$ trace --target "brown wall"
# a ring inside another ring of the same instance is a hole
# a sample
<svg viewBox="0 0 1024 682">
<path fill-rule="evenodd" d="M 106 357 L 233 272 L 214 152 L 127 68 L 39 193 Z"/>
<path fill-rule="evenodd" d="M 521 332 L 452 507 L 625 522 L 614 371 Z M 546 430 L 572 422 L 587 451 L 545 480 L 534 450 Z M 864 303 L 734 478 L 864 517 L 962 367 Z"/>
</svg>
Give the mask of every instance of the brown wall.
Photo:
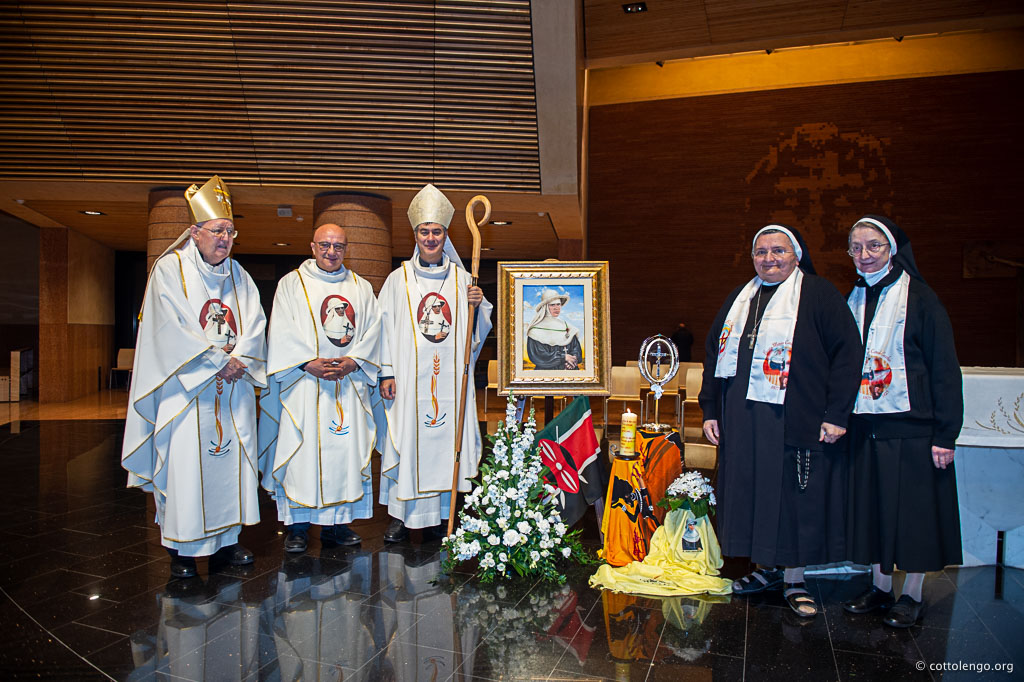
<svg viewBox="0 0 1024 682">
<path fill-rule="evenodd" d="M 1018 206 L 1024 139 L 1020 134 L 1019 93 L 1024 92 L 1024 71 L 846 84 L 593 107 L 590 117 L 588 258 L 610 261 L 613 358 L 618 365 L 634 357 L 644 337 L 654 333 L 670 333 L 682 319 L 695 333 L 694 360 L 703 359 L 702 343 L 714 315 L 730 290 L 754 276 L 749 257 L 751 235 L 767 222 L 783 222 L 801 229 L 810 246 L 818 271 L 847 293 L 856 275 L 845 252 L 846 231 L 861 214 L 887 213 L 910 234 L 920 271 L 946 305 L 953 322 L 961 364 L 1011 367 L 1015 361 L 1013 326 L 1017 285 L 1014 278 L 963 278 L 963 252 L 978 240 L 993 240 L 1011 250 L 1024 243 Z M 1010 332 L 992 333 L 999 319 Z"/>
<path fill-rule="evenodd" d="M 40 232 L 39 377 L 39 402 L 64 402 L 95 392 L 100 384 L 104 384 L 113 359 L 114 331 L 112 316 L 113 298 L 113 251 L 73 231 L 62 228 L 41 228 Z"/>
</svg>

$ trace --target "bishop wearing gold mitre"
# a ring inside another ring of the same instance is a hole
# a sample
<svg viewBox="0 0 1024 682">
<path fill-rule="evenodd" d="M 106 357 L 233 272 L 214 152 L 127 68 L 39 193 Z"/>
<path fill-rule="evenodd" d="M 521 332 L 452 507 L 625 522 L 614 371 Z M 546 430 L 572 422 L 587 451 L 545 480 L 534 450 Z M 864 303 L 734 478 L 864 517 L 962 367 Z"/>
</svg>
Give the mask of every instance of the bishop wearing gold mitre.
<svg viewBox="0 0 1024 682">
<path fill-rule="evenodd" d="M 266 388 L 266 319 L 254 281 L 230 255 L 237 232 L 234 227 L 230 192 L 217 175 L 200 187 L 193 185 L 185 192 L 193 225 L 152 265 L 139 326 L 121 464 L 129 472 L 128 485 L 153 493 L 162 543 L 172 556 L 171 575 L 180 578 L 196 576 L 195 557 L 211 555 L 211 567 L 252 563 L 253 555 L 237 543 L 241 526 L 259 522 L 257 491 L 257 445 L 255 388 Z"/>
</svg>

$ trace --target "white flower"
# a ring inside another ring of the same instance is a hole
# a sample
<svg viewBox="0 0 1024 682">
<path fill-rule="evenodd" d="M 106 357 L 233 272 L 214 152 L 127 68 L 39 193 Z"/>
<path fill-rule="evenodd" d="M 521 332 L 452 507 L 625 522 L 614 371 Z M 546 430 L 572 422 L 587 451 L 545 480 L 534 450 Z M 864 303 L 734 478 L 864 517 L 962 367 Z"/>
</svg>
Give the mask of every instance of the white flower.
<svg viewBox="0 0 1024 682">
<path fill-rule="evenodd" d="M 487 539 L 489 544 L 493 546 L 499 544 L 501 540 L 498 535 L 492 533 Z"/>
<path fill-rule="evenodd" d="M 562 556 L 567 558 L 570 556 L 571 552 L 571 548 L 567 546 L 561 549 Z"/>
<path fill-rule="evenodd" d="M 500 573 L 504 573 L 505 571 L 505 564 L 503 563 L 498 563 L 496 567 L 496 570 Z"/>
<path fill-rule="evenodd" d="M 498 518 L 496 523 L 502 531 L 507 530 L 508 528 L 509 522 L 506 517 L 503 516 Z"/>
<path fill-rule="evenodd" d="M 539 561 L 541 557 L 541 555 L 537 550 L 533 550 L 530 554 L 531 561 L 535 563 Z"/>
<path fill-rule="evenodd" d="M 503 562 L 507 562 L 508 560 L 508 556 L 505 552 L 501 552 L 498 557 L 499 561 Z"/>
<path fill-rule="evenodd" d="M 519 543 L 520 537 L 519 533 L 516 531 L 511 529 L 506 531 L 502 539 L 503 543 L 508 547 L 512 547 Z"/>
<path fill-rule="evenodd" d="M 528 522 L 524 521 L 520 521 L 516 526 L 517 530 L 521 533 L 525 534 L 529 534 L 531 531 L 531 526 Z"/>
</svg>

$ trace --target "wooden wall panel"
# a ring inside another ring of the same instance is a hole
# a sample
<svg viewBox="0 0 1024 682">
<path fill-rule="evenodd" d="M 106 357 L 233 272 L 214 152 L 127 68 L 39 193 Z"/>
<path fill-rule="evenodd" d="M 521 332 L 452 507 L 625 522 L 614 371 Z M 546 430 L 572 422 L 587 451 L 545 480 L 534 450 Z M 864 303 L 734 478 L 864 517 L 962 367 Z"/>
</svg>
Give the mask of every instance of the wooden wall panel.
<svg viewBox="0 0 1024 682">
<path fill-rule="evenodd" d="M 40 313 L 39 336 L 39 402 L 64 402 L 95 392 L 99 384 L 104 383 L 113 360 L 114 338 L 114 324 L 69 324 L 69 300 L 79 293 L 71 294 L 72 282 L 69 278 L 69 245 L 80 244 L 81 237 L 64 228 L 42 228 L 40 232 Z M 106 293 L 108 300 L 96 302 L 97 309 L 113 305 L 112 280 Z M 91 265 L 80 264 L 78 269 L 98 266 L 95 262 Z M 110 250 L 88 240 L 100 249 Z"/>
<path fill-rule="evenodd" d="M 752 233 L 770 221 L 797 226 L 807 238 L 818 270 L 846 294 L 855 276 L 844 246 L 848 228 L 862 213 L 881 212 L 892 216 L 910 235 L 921 271 L 946 305 L 953 322 L 962 365 L 1012 366 L 1015 362 L 1013 328 L 1017 292 L 1015 278 L 963 278 L 963 251 L 975 241 L 1020 242 L 1019 161 L 1024 155 L 1018 113 L 1005 98 L 1024 89 L 1024 71 L 1006 72 L 838 85 L 604 106 L 590 110 L 588 258 L 610 260 L 614 362 L 619 363 L 634 357 L 644 336 L 670 332 L 683 319 L 701 340 L 728 292 L 754 275 L 749 256 Z M 703 358 L 703 348 L 694 347 L 694 360 Z"/>
</svg>

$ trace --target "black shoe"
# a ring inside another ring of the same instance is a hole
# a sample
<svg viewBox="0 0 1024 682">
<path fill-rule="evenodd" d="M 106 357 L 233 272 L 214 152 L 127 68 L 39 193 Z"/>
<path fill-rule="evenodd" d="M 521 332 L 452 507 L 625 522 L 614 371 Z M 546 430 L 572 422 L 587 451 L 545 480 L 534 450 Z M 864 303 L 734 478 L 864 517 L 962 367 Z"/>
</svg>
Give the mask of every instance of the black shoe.
<svg viewBox="0 0 1024 682">
<path fill-rule="evenodd" d="M 390 543 L 395 543 L 407 540 L 409 536 L 409 530 L 401 520 L 397 519 L 392 519 L 384 535 L 384 541 Z"/>
<path fill-rule="evenodd" d="M 775 590 L 782 586 L 785 572 L 781 569 L 758 568 L 747 575 L 733 582 L 732 587 L 733 594 L 742 595 L 756 594 L 768 590 Z"/>
<path fill-rule="evenodd" d="M 437 542 L 446 537 L 447 528 L 446 524 L 438 524 L 440 525 L 424 528 L 422 531 L 422 542 L 424 543 Z"/>
<path fill-rule="evenodd" d="M 242 566 L 254 563 L 254 556 L 251 551 L 237 543 L 229 546 L 223 547 L 210 557 L 210 562 L 215 565 L 222 565 L 226 563 L 232 566 Z"/>
<path fill-rule="evenodd" d="M 171 576 L 175 578 L 192 578 L 197 576 L 197 566 L 194 557 L 179 556 L 172 556 L 170 570 Z"/>
<path fill-rule="evenodd" d="M 894 605 L 895 601 L 893 591 L 885 592 L 873 585 L 857 597 L 843 603 L 843 608 L 848 612 L 858 614 L 866 613 L 880 609 L 889 609 Z"/>
<path fill-rule="evenodd" d="M 325 527 L 321 530 L 320 535 L 321 544 L 327 546 L 335 545 L 340 546 L 355 546 L 361 544 L 361 537 L 349 528 L 347 524 L 339 524 L 332 527 Z"/>
<path fill-rule="evenodd" d="M 300 553 L 306 551 L 308 542 L 306 531 L 290 531 L 287 535 L 284 542 L 284 551 L 291 553 Z"/>
<path fill-rule="evenodd" d="M 924 607 L 923 602 L 919 602 L 904 594 L 897 601 L 883 620 L 886 625 L 897 628 L 908 628 L 917 623 L 924 611 Z"/>
</svg>

